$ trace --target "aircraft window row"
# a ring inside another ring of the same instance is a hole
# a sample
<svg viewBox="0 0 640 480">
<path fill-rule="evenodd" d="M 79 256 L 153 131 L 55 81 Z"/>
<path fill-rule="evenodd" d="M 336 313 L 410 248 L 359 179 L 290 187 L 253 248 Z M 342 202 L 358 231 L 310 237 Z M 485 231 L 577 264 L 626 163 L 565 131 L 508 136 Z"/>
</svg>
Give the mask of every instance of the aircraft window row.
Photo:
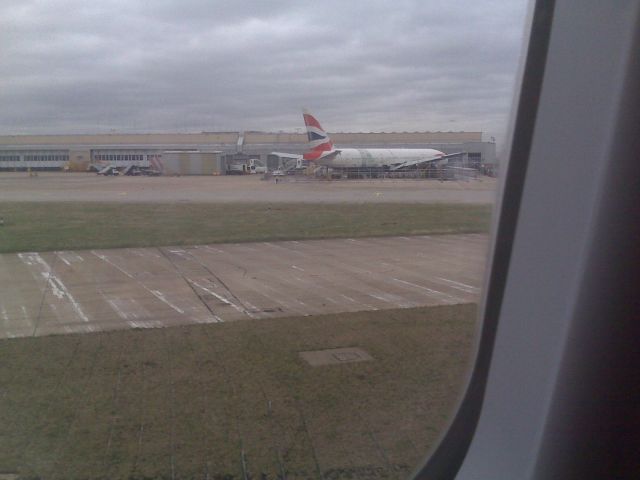
<svg viewBox="0 0 640 480">
<path fill-rule="evenodd" d="M 143 155 L 127 154 L 122 154 L 106 155 L 98 154 L 94 156 L 94 160 L 111 161 L 142 161 L 144 156 Z"/>
<path fill-rule="evenodd" d="M 69 161 L 69 155 L 24 155 L 24 161 Z"/>
<path fill-rule="evenodd" d="M 1 156 L 0 157 L 0 162 L 11 162 L 20 161 L 20 159 L 19 155 L 3 155 Z"/>
</svg>

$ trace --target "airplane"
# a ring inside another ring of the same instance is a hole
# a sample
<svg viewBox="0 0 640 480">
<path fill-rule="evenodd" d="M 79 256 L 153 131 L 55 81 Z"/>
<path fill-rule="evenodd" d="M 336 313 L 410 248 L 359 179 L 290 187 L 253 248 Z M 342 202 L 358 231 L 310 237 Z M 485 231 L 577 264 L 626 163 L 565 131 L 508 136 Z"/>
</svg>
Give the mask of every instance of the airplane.
<svg viewBox="0 0 640 480">
<path fill-rule="evenodd" d="M 424 164 L 429 164 L 439 166 L 446 164 L 449 158 L 463 155 L 464 151 L 451 154 L 446 154 L 438 150 L 432 149 L 390 148 L 364 148 L 360 149 L 352 148 L 344 148 L 336 149 L 329 136 L 321 126 L 317 119 L 306 110 L 303 110 L 303 116 L 311 149 L 303 155 L 303 159 L 311 161 L 321 166 L 337 169 L 366 168 L 380 168 L 391 171 L 395 171 Z"/>
<path fill-rule="evenodd" d="M 98 175 L 107 176 L 116 176 L 120 174 L 119 170 L 118 170 L 117 166 L 110 164 L 109 165 L 102 167 L 100 167 L 100 169 L 97 173 Z"/>
</svg>

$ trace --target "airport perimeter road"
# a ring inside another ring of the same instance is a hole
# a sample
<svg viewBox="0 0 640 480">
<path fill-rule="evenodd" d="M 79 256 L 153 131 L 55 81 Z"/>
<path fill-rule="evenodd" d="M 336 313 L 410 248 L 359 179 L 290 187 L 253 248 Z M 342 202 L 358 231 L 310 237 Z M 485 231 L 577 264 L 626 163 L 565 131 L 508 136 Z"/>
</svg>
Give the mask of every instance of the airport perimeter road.
<svg viewBox="0 0 640 480">
<path fill-rule="evenodd" d="M 260 175 L 232 176 L 132 177 L 104 177 L 89 173 L 39 173 L 37 177 L 29 177 L 26 172 L 13 173 L 3 172 L 0 176 L 0 201 L 139 202 L 286 202 L 329 203 L 362 202 L 389 203 L 476 203 L 489 204 L 495 201 L 496 180 L 485 176 L 478 180 L 441 182 L 436 180 L 385 179 L 381 180 L 344 180 L 332 181 L 287 177 L 280 177 L 277 185 L 274 180 L 261 180 Z"/>
<path fill-rule="evenodd" d="M 463 303 L 477 301 L 485 263 L 488 237 L 481 234 L 423 236 L 225 244 L 185 247 L 172 247 L 6 254 L 0 255 L 0 338 L 135 328 L 150 328 L 198 323 L 209 323 L 262 318 Z"/>
</svg>

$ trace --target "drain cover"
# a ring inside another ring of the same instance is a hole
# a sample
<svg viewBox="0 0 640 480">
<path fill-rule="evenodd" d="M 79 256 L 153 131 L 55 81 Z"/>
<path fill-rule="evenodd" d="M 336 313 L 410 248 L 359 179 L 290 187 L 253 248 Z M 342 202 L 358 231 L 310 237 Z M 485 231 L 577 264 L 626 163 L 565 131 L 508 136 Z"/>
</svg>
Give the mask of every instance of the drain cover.
<svg viewBox="0 0 640 480">
<path fill-rule="evenodd" d="M 374 360 L 367 352 L 357 347 L 346 347 L 344 348 L 337 348 L 313 351 L 300 352 L 300 356 L 311 366 L 317 366 L 355 362 Z"/>
</svg>

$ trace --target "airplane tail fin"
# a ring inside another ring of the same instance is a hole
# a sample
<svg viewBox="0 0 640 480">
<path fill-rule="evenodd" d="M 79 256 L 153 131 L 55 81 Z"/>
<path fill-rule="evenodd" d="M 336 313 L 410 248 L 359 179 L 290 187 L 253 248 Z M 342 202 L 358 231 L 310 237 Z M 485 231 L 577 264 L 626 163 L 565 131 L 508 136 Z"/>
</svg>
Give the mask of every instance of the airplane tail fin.
<svg viewBox="0 0 640 480">
<path fill-rule="evenodd" d="M 317 119 L 307 111 L 303 109 L 303 116 L 307 132 L 310 150 L 303 155 L 304 160 L 316 160 L 327 153 L 333 151 L 334 147 L 333 143 L 328 135 L 321 126 Z"/>
</svg>

